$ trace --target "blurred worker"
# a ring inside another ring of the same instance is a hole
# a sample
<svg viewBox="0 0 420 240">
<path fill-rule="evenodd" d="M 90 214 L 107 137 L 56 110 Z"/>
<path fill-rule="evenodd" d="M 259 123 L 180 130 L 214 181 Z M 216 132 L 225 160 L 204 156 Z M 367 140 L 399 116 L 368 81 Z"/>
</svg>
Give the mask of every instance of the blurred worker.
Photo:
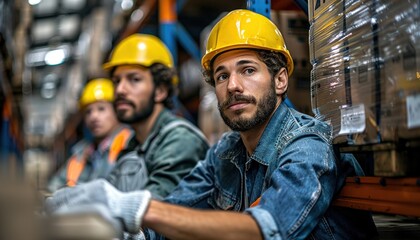
<svg viewBox="0 0 420 240">
<path fill-rule="evenodd" d="M 79 103 L 81 110 L 83 111 L 84 123 L 92 135 L 92 140 L 83 139 L 74 146 L 71 151 L 72 155 L 67 162 L 51 180 L 48 185 L 48 190 L 52 192 L 60 188 L 67 186 L 74 186 L 81 183 L 90 181 L 94 179 L 107 177 L 110 173 L 116 162 L 119 153 L 126 145 L 133 134 L 132 130 L 120 124 L 113 109 L 114 91 L 112 81 L 102 78 L 93 79 L 87 83 L 82 93 Z"/>
<path fill-rule="evenodd" d="M 126 154 L 136 155 L 146 163 L 148 178 L 143 187 L 150 191 L 155 197 L 160 198 L 170 193 L 183 177 L 188 174 L 198 161 L 204 158 L 209 145 L 201 131 L 185 119 L 175 116 L 170 110 L 178 79 L 175 73 L 172 56 L 166 46 L 156 36 L 143 34 L 134 34 L 121 41 L 112 52 L 109 62 L 104 64 L 104 69 L 109 71 L 115 88 L 115 97 L 114 106 L 119 120 L 130 125 L 135 131 L 135 137 L 130 142 Z M 132 191 L 131 183 L 126 176 L 137 172 L 141 163 L 133 161 L 126 163 L 119 161 L 116 167 L 108 179 L 117 188 L 124 191 Z"/>
<path fill-rule="evenodd" d="M 152 200 L 148 191 L 136 191 L 129 194 L 121 193 L 106 182 L 98 180 L 79 187 L 58 192 L 47 202 L 50 210 L 69 209 L 87 204 L 102 204 L 113 217 L 121 220 L 127 232 L 137 233 L 141 227 L 146 239 L 159 239 L 165 237 L 171 239 L 371 239 L 378 234 L 369 212 L 337 207 L 330 203 L 342 187 L 346 177 L 363 173 L 352 155 L 337 155 L 332 145 L 331 126 L 318 120 L 289 108 L 284 102 L 288 86 L 288 79 L 293 71 L 293 60 L 278 29 L 268 18 L 248 10 L 234 10 L 220 20 L 211 31 L 205 54 L 202 59 L 206 81 L 214 86 L 220 113 L 225 122 L 233 131 L 226 134 L 208 151 L 207 155 L 164 201 Z"/>
</svg>

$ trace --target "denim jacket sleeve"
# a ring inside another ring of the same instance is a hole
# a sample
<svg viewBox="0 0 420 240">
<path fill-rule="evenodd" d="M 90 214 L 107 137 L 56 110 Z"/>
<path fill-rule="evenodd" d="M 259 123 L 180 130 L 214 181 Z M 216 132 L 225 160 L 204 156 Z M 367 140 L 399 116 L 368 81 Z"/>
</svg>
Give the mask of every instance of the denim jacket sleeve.
<svg viewBox="0 0 420 240">
<path fill-rule="evenodd" d="M 289 141 L 283 141 L 285 145 L 277 145 L 278 155 L 276 165 L 266 189 L 263 193 L 259 206 L 245 210 L 254 217 L 260 226 L 264 239 L 303 239 L 310 235 L 312 231 L 329 207 L 329 203 L 334 195 L 337 172 L 334 153 L 330 144 L 320 135 L 313 133 L 306 133 L 302 132 L 295 136 Z"/>
<path fill-rule="evenodd" d="M 203 138 L 187 128 L 179 126 L 165 133 L 165 136 L 160 138 L 161 140 L 153 144 L 148 151 L 146 158 L 147 169 L 149 170 L 149 180 L 145 187 L 147 189 L 151 191 L 154 196 L 164 197 L 170 193 L 184 176 L 186 176 L 197 163 L 199 160 L 203 159 L 208 148 L 208 144 Z"/>
<path fill-rule="evenodd" d="M 214 157 L 213 153 L 214 145 L 208 152 L 207 150 L 207 155 L 204 161 L 199 161 L 197 165 L 194 168 L 179 184 L 164 200 L 166 202 L 183 206 L 196 208 L 207 209 L 212 209 L 208 202 L 210 197 L 213 192 L 214 178 Z M 161 240 L 166 238 L 150 229 L 145 228 L 144 233 L 146 239 Z"/>
</svg>

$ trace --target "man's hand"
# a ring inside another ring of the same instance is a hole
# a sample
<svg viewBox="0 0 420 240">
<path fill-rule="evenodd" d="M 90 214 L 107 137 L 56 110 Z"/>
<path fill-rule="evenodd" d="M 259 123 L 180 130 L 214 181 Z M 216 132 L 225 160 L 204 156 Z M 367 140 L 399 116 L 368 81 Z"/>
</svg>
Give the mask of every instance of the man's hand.
<svg viewBox="0 0 420 240">
<path fill-rule="evenodd" d="M 125 230 L 131 233 L 138 233 L 140 229 L 142 220 L 151 200 L 151 193 L 145 190 L 123 193 L 116 189 L 105 180 L 99 179 L 70 188 L 66 188 L 59 190 L 50 197 L 46 199 L 46 208 L 49 213 L 68 211 L 79 205 L 98 204 L 103 204 L 113 217 L 121 220 Z"/>
</svg>

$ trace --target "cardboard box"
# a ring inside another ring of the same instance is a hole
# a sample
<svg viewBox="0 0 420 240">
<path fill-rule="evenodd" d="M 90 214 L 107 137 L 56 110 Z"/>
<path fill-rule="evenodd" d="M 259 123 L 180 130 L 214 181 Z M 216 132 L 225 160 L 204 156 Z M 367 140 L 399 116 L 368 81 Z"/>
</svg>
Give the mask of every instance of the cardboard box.
<svg viewBox="0 0 420 240">
<path fill-rule="evenodd" d="M 309 32 L 309 25 L 307 16 L 301 11 L 287 11 L 284 10 L 280 11 L 271 11 L 271 19 L 277 26 L 281 32 L 292 57 L 294 61 L 294 70 L 289 79 L 289 83 L 287 95 L 289 99 L 297 110 L 306 114 L 313 115 L 312 110 L 310 96 L 310 72 L 312 68 L 309 59 L 309 44 L 308 40 Z"/>
<path fill-rule="evenodd" d="M 406 153 L 404 152 L 399 152 L 395 150 L 387 150 L 381 151 L 374 152 L 374 176 L 404 176 L 407 174 L 408 168 Z"/>
<path fill-rule="evenodd" d="M 311 77 L 311 97 L 313 110 L 319 118 L 324 119 L 333 125 L 335 139 L 333 143 L 345 143 L 357 145 L 385 142 L 395 142 L 401 139 L 420 139 L 420 87 L 420 46 L 416 41 L 415 35 L 420 29 L 417 23 L 420 19 L 418 12 L 420 3 L 398 2 L 387 0 L 364 2 L 350 0 L 346 1 L 340 1 L 310 1 L 310 19 L 311 23 L 310 42 L 312 54 L 311 61 L 314 65 Z M 361 116 L 365 117 L 365 121 L 360 121 Z M 335 20 L 341 17 L 340 21 Z"/>
<path fill-rule="evenodd" d="M 400 146 L 393 143 L 377 144 L 373 145 L 374 167 L 374 175 L 377 176 L 391 177 L 410 176 L 418 176 L 420 173 L 420 161 L 418 161 L 417 156 L 420 149 L 420 142 L 413 141 L 412 144 L 405 144 L 405 146 Z"/>
<path fill-rule="evenodd" d="M 420 27 L 418 23 L 420 20 L 420 3 L 414 4 L 405 1 L 399 2 L 388 0 L 381 0 L 380 2 L 384 7 L 383 11 L 378 12 L 378 17 L 381 21 L 378 25 L 378 48 L 381 59 L 381 83 L 383 86 L 383 92 L 381 92 L 381 133 L 383 141 L 397 141 L 400 139 L 413 139 L 420 138 L 420 77 L 418 73 L 420 72 L 420 47 L 416 34 L 420 31 Z"/>
</svg>

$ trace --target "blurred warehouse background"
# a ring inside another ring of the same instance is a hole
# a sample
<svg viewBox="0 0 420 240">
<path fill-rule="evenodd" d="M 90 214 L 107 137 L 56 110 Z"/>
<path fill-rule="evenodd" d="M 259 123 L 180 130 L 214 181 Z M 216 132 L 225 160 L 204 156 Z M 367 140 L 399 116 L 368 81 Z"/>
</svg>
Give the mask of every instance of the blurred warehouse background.
<svg viewBox="0 0 420 240">
<path fill-rule="evenodd" d="M 0 104 L 2 114 L 0 160 L 3 170 L 9 174 L 22 173 L 41 189 L 46 180 L 65 160 L 70 146 L 84 135 L 88 134 L 82 124 L 77 103 L 83 84 L 91 77 L 106 76 L 101 67 L 102 63 L 106 60 L 113 46 L 121 39 L 135 32 L 148 33 L 158 36 L 167 44 L 175 57 L 180 80 L 177 111 L 202 128 L 213 143 L 226 128 L 219 118 L 212 90 L 203 84 L 201 75 L 200 60 L 206 35 L 215 20 L 232 9 L 252 7 L 267 9 L 275 22 L 281 27 L 286 39 L 290 38 L 291 49 L 298 68 L 304 71 L 295 71 L 295 77 L 299 79 L 294 87 L 299 94 L 289 94 L 296 99 L 300 99 L 295 106 L 310 114 L 309 81 L 310 69 L 308 47 L 308 34 L 309 26 L 306 14 L 299 2 L 308 5 L 303 1 L 258 1 L 166 0 L 18 0 L 14 1 L 2 0 L 0 4 L 0 34 L 1 54 L 0 63 L 1 93 Z M 176 19 L 171 22 L 165 22 L 162 17 L 169 12 Z"/>
<path fill-rule="evenodd" d="M 180 80 L 176 111 L 201 128 L 212 144 L 227 128 L 220 119 L 213 90 L 202 80 L 200 62 L 208 32 L 216 20 L 232 9 L 246 8 L 262 13 L 271 18 L 281 31 L 294 60 L 295 70 L 289 82 L 288 101 L 298 110 L 329 122 L 333 127 L 334 143 L 340 151 L 354 153 L 368 176 L 347 180 L 347 184 L 335 203 L 342 206 L 389 214 L 384 219 L 375 214 L 375 220 L 382 233 L 381 239 L 420 239 L 420 164 L 418 157 L 420 144 L 420 0 L 231 0 L 0 0 L 0 166 L 0 202 L 9 192 L 1 191 L 2 176 L 23 176 L 36 190 L 42 190 L 47 180 L 65 161 L 73 144 L 88 133 L 82 123 L 77 101 L 85 82 L 90 78 L 106 76 L 101 67 L 115 44 L 125 37 L 136 32 L 153 34 L 159 37 L 167 44 L 174 56 Z M 17 194 L 20 199 L 30 197 Z M 401 227 L 400 222 L 409 224 Z"/>
</svg>

